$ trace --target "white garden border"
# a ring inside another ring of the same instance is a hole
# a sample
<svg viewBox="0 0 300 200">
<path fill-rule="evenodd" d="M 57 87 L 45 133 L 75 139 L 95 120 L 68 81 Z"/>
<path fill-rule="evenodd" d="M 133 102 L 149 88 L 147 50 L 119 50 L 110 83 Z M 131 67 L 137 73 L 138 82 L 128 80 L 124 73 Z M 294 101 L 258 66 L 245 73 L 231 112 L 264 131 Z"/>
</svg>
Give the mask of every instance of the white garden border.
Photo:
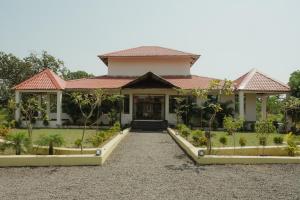
<svg viewBox="0 0 300 200">
<path fill-rule="evenodd" d="M 64 155 L 0 155 L 0 167 L 14 167 L 37 166 L 77 166 L 98 165 L 102 165 L 117 146 L 122 140 L 122 139 L 126 137 L 130 131 L 130 128 L 124 130 L 119 134 L 114 137 L 99 149 L 101 154 L 98 157 L 96 154 L 96 148 L 88 149 L 89 151 L 93 151 L 93 154 L 86 154 Z"/>
<path fill-rule="evenodd" d="M 225 155 L 210 155 L 198 156 L 198 154 L 199 150 L 203 150 L 205 153 L 205 148 L 199 148 L 195 147 L 189 142 L 184 138 L 178 134 L 174 129 L 168 128 L 167 130 L 170 135 L 178 144 L 196 163 L 205 165 L 216 164 L 288 164 L 293 163 L 300 164 L 300 158 L 299 156 L 295 157 L 281 156 L 245 156 Z M 214 151 L 223 149 L 221 148 L 213 148 L 212 150 Z M 228 147 L 222 148 L 231 150 L 234 148 Z M 275 148 L 285 148 L 283 147 L 277 147 L 275 146 Z M 256 148 L 257 150 L 257 147 L 249 147 L 255 149 Z M 247 147 L 243 147 L 244 149 Z"/>
</svg>

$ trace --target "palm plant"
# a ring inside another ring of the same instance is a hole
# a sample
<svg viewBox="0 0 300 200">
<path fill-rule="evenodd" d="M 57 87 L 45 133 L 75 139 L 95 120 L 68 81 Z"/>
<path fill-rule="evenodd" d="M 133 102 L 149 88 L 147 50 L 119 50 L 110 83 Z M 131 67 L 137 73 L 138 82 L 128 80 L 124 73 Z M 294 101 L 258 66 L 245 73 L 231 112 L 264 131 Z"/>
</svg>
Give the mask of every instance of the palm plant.
<svg viewBox="0 0 300 200">
<path fill-rule="evenodd" d="M 51 155 L 53 155 L 54 151 L 54 146 L 58 147 L 63 145 L 64 144 L 64 140 L 62 136 L 63 135 L 57 134 L 52 134 L 48 135 L 44 135 L 40 136 L 40 137 L 37 143 L 40 145 L 49 146 L 49 150 L 48 154 Z"/>
<path fill-rule="evenodd" d="M 16 155 L 21 155 L 22 152 L 26 152 L 30 144 L 30 140 L 26 135 L 26 134 L 22 132 L 18 132 L 16 133 L 10 134 L 5 137 L 5 139 L 6 141 L 0 145 L 0 150 L 3 151 L 8 148 L 13 148 L 15 151 Z"/>
</svg>

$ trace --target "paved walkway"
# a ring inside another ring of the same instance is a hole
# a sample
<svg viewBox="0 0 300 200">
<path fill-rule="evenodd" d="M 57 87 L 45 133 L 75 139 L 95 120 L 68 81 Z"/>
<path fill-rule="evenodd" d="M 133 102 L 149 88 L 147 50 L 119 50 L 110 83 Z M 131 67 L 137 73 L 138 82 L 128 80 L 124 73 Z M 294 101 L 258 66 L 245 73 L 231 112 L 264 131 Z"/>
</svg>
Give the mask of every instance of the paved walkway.
<svg viewBox="0 0 300 200">
<path fill-rule="evenodd" d="M 236 165 L 206 166 L 196 167 L 171 138 L 167 133 L 130 133 L 120 144 L 102 167 L 51 167 L 29 168 L 0 168 L 0 199 L 95 199 L 300 199 L 300 166 L 298 165 Z"/>
</svg>

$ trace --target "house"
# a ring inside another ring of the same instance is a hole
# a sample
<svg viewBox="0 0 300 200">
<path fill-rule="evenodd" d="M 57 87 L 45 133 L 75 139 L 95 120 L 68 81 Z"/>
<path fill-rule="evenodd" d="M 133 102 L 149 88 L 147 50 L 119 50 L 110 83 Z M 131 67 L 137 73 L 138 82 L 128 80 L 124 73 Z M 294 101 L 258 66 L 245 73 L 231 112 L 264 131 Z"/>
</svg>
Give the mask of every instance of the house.
<svg viewBox="0 0 300 200">
<path fill-rule="evenodd" d="M 47 107 L 47 113 L 51 120 L 49 126 L 52 127 L 59 127 L 63 125 L 63 121 L 71 117 L 62 111 L 63 92 L 67 91 L 90 90 L 101 88 L 109 93 L 124 94 L 123 106 L 123 110 L 121 114 L 121 122 L 123 125 L 141 121 L 144 123 L 156 121 L 164 121 L 170 124 L 176 124 L 176 116 L 174 112 L 174 97 L 179 93 L 173 88 L 179 88 L 188 90 L 200 88 L 204 89 L 208 88 L 210 81 L 216 79 L 191 74 L 191 68 L 195 62 L 199 59 L 200 55 L 180 51 L 156 46 L 140 46 L 142 47 L 133 48 L 100 55 L 98 57 L 104 62 L 108 69 L 107 75 L 90 78 L 86 78 L 66 81 L 61 78 L 50 70 L 46 69 L 38 74 L 14 87 L 16 102 L 19 103 L 21 99 L 22 93 L 35 93 L 39 98 L 40 103 L 42 98 L 48 102 Z M 268 95 L 283 94 L 289 93 L 290 89 L 286 84 L 282 83 L 255 69 L 252 70 L 234 80 L 234 95 L 221 97 L 222 101 L 231 101 L 231 107 L 235 109 L 236 115 L 241 117 L 250 122 L 256 121 L 256 99 L 261 97 L 262 103 L 262 118 L 266 118 L 266 103 Z M 17 109 L 15 115 L 16 120 L 20 120 L 21 116 L 20 109 Z M 101 119 L 102 123 L 109 123 L 107 118 L 104 114 Z M 203 103 L 203 99 L 193 99 L 199 105 Z M 54 109 L 49 107 L 53 101 L 56 108 Z M 43 126 L 42 122 L 37 122 L 36 126 Z"/>
</svg>

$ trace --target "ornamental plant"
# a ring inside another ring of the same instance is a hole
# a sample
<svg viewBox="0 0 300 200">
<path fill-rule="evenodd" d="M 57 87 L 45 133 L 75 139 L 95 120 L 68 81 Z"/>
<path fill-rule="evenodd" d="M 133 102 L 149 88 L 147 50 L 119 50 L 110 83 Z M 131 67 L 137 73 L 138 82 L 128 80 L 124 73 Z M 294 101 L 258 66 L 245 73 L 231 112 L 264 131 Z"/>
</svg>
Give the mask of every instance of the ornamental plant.
<svg viewBox="0 0 300 200">
<path fill-rule="evenodd" d="M 298 149 L 295 139 L 296 139 L 292 132 L 290 132 L 290 133 L 286 135 L 286 140 L 288 147 L 287 146 L 288 155 L 291 156 L 295 156 L 295 153 Z"/>
<path fill-rule="evenodd" d="M 227 137 L 225 136 L 221 136 L 219 139 L 219 141 L 223 146 L 224 147 L 227 143 Z"/>
<path fill-rule="evenodd" d="M 240 146 L 242 147 L 246 146 L 247 141 L 245 137 L 240 137 L 239 142 Z"/>
<path fill-rule="evenodd" d="M 234 151 L 235 153 L 236 141 L 236 131 L 241 128 L 242 128 L 244 121 L 243 119 L 234 119 L 233 117 L 229 116 L 228 117 L 224 117 L 223 123 L 224 127 L 226 130 L 229 136 L 230 134 L 233 138 Z"/>
<path fill-rule="evenodd" d="M 278 145 L 278 144 L 282 144 L 283 142 L 283 137 L 279 136 L 275 136 L 273 139 L 273 142 Z"/>
<path fill-rule="evenodd" d="M 276 130 L 275 126 L 273 125 L 272 121 L 268 120 L 261 120 L 256 122 L 255 127 L 256 135 L 259 141 L 259 145 L 263 146 L 263 156 L 264 154 L 264 147 L 267 145 L 268 141 L 268 135 L 269 137 L 270 133 L 274 133 Z"/>
<path fill-rule="evenodd" d="M 40 145 L 43 145 L 48 146 L 48 153 L 49 155 L 53 155 L 54 153 L 54 147 L 58 147 L 63 145 L 65 141 L 61 134 L 52 134 L 48 135 L 41 135 L 38 141 L 36 142 Z"/>
<path fill-rule="evenodd" d="M 30 140 L 26 135 L 25 133 L 21 132 L 16 132 L 18 133 L 13 133 L 6 136 L 5 139 L 6 140 L 4 143 L 0 144 L 0 150 L 3 151 L 8 148 L 12 148 L 15 150 L 15 154 L 17 155 L 21 155 L 22 152 L 27 152 L 28 149 L 30 144 Z"/>
<path fill-rule="evenodd" d="M 222 111 L 222 108 L 219 102 L 222 96 L 223 95 L 227 96 L 233 94 L 233 85 L 232 81 L 228 80 L 225 79 L 224 81 L 218 80 L 212 80 L 209 84 L 209 85 L 208 89 L 203 89 L 199 88 L 192 91 L 192 93 L 195 97 L 204 99 L 208 99 L 208 95 L 213 94 L 216 96 L 216 102 L 210 102 L 207 107 L 208 108 L 212 110 L 212 113 L 209 119 L 208 125 L 209 127 L 208 131 L 206 132 L 207 144 L 207 150 L 208 154 L 211 154 L 212 144 L 211 137 L 212 139 L 212 133 L 211 135 L 212 127 L 213 123 L 217 114 L 218 113 Z"/>
</svg>

